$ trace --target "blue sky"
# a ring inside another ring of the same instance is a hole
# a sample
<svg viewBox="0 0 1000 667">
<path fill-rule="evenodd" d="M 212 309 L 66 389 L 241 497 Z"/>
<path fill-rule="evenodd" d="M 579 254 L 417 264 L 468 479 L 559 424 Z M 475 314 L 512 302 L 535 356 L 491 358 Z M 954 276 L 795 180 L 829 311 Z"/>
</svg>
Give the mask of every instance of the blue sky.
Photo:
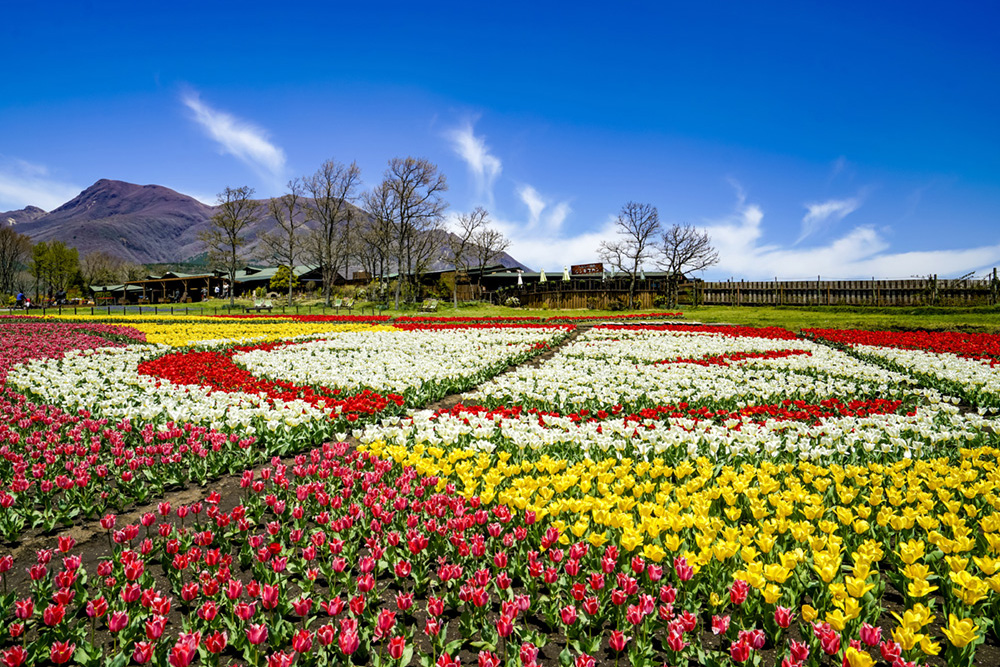
<svg viewBox="0 0 1000 667">
<path fill-rule="evenodd" d="M 483 204 L 513 241 L 512 255 L 534 268 L 560 269 L 565 264 L 595 260 L 599 241 L 613 236 L 612 218 L 629 199 L 655 204 L 664 223 L 687 222 L 707 229 L 720 251 L 720 263 L 706 278 L 816 278 L 955 276 L 1000 265 L 1000 44 L 994 36 L 1000 13 L 992 3 L 601 3 L 353 3 L 21 3 L 5 9 L 6 45 L 0 77 L 0 211 L 34 204 L 50 210 L 100 178 L 161 184 L 210 202 L 225 186 L 250 185 L 262 196 L 279 195 L 290 177 L 312 173 L 324 159 L 357 160 L 367 186 L 377 183 L 390 157 L 412 155 L 430 158 L 447 175 L 452 215 Z"/>
</svg>

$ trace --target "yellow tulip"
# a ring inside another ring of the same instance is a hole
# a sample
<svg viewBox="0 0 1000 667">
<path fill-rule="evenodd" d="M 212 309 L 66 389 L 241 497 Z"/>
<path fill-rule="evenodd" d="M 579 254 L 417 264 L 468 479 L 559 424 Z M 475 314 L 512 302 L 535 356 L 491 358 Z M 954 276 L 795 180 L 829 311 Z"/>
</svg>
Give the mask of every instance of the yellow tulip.
<svg viewBox="0 0 1000 667">
<path fill-rule="evenodd" d="M 852 647 L 848 647 L 845 656 L 847 663 L 850 667 L 871 667 L 874 665 L 874 661 L 868 652 L 858 650 Z"/>
<path fill-rule="evenodd" d="M 949 614 L 949 622 L 947 626 L 942 629 L 944 634 L 952 645 L 958 648 L 963 648 L 978 638 L 977 632 L 979 628 L 972 619 L 959 619 L 953 614 Z"/>
</svg>

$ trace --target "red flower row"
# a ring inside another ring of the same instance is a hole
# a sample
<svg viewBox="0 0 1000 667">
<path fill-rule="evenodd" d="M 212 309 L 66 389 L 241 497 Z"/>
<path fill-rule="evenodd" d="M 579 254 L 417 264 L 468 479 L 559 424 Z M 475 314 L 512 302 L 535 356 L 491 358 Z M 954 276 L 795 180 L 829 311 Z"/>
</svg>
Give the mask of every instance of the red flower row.
<svg viewBox="0 0 1000 667">
<path fill-rule="evenodd" d="M 787 400 L 773 404 L 749 405 L 736 410 L 715 409 L 705 406 L 694 408 L 683 402 L 677 405 L 663 405 L 626 414 L 622 405 L 616 405 L 607 410 L 590 411 L 586 409 L 571 413 L 525 409 L 521 406 L 506 406 L 491 409 L 483 406 L 468 406 L 460 404 L 448 409 L 438 411 L 435 416 L 447 415 L 466 419 L 470 416 L 482 416 L 490 420 L 497 418 L 516 419 L 525 414 L 537 416 L 540 424 L 544 425 L 544 417 L 565 417 L 576 423 L 600 422 L 609 419 L 623 419 L 627 422 L 673 418 L 686 418 L 698 421 L 709 420 L 720 422 L 732 419 L 755 421 L 805 421 L 815 423 L 824 418 L 861 417 L 883 414 L 893 414 L 899 411 L 903 401 L 878 399 L 843 401 L 834 397 L 814 403 L 798 400 Z"/>
<path fill-rule="evenodd" d="M 254 349 L 272 349 L 290 344 L 285 341 L 251 346 L 240 346 L 221 351 L 193 351 L 173 353 L 139 363 L 139 374 L 165 379 L 175 384 L 206 386 L 210 391 L 241 392 L 252 394 L 264 393 L 269 399 L 286 401 L 301 400 L 315 406 L 322 402 L 327 407 L 334 408 L 340 406 L 340 415 L 351 421 L 356 421 L 359 416 L 380 413 L 391 404 L 401 407 L 405 399 L 397 394 L 382 395 L 370 390 L 365 390 L 353 396 L 343 396 L 340 390 L 296 384 L 280 380 L 271 380 L 257 377 L 233 363 L 232 358 L 233 354 Z"/>
<path fill-rule="evenodd" d="M 754 327 L 723 325 L 656 324 L 639 324 L 613 325 L 599 325 L 594 328 L 612 330 L 649 331 L 668 331 L 713 334 L 719 334 L 732 337 L 748 337 L 778 340 L 795 340 L 799 337 L 795 333 L 779 327 Z"/>
<path fill-rule="evenodd" d="M 803 332 L 832 342 L 848 345 L 863 345 L 922 350 L 937 353 L 948 353 L 967 358 L 1000 360 L 1000 334 L 956 332 L 938 332 L 918 331 L 906 332 L 818 329 L 804 329 Z"/>
<path fill-rule="evenodd" d="M 796 349 L 787 349 L 785 350 L 771 350 L 763 352 L 740 352 L 702 357 L 703 358 L 680 358 L 671 360 L 667 359 L 655 362 L 654 365 L 680 364 L 692 364 L 704 366 L 711 366 L 715 365 L 728 366 L 730 362 L 741 361 L 747 359 L 773 359 L 786 358 L 792 356 L 804 355 L 811 356 L 811 351 Z"/>
</svg>

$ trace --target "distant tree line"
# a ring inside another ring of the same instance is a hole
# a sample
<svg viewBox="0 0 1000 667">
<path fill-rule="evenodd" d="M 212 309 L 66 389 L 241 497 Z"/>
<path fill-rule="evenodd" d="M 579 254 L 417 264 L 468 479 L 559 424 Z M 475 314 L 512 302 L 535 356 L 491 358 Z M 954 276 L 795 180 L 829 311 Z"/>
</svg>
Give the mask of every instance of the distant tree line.
<svg viewBox="0 0 1000 667">
<path fill-rule="evenodd" d="M 276 223 L 272 231 L 261 236 L 261 246 L 284 272 L 300 263 L 319 267 L 323 280 L 323 301 L 329 306 L 338 275 L 350 281 L 360 270 L 377 292 L 390 296 L 395 307 L 419 299 L 422 278 L 438 262 L 444 262 L 456 271 L 453 293 L 457 306 L 457 283 L 460 277 L 468 278 L 473 269 L 496 262 L 510 243 L 490 222 L 488 212 L 483 208 L 456 217 L 450 229 L 445 215 L 448 205 L 444 197 L 448 187 L 446 177 L 427 159 L 409 157 L 390 159 L 381 181 L 369 190 L 361 191 L 361 171 L 356 163 L 345 164 L 332 159 L 325 161 L 313 175 L 292 179 L 283 195 L 263 201 L 254 199 L 254 190 L 246 186 L 225 189 L 218 197 L 219 212 L 212 218 L 210 227 L 200 235 L 211 263 L 224 270 L 234 282 L 236 271 L 244 265 L 251 231 L 266 213 Z M 294 288 L 294 278 L 289 272 L 277 275 L 275 284 L 287 288 L 290 305 Z"/>
<path fill-rule="evenodd" d="M 145 273 L 145 269 L 140 265 L 120 259 L 102 251 L 91 252 L 81 259 L 77 249 L 68 247 L 60 240 L 32 243 L 30 238 L 16 231 L 15 226 L 8 223 L 0 227 L 0 297 L 6 299 L 21 292 L 38 304 L 83 295 L 93 285 L 104 285 L 121 284 L 128 280 L 140 279 Z"/>
</svg>

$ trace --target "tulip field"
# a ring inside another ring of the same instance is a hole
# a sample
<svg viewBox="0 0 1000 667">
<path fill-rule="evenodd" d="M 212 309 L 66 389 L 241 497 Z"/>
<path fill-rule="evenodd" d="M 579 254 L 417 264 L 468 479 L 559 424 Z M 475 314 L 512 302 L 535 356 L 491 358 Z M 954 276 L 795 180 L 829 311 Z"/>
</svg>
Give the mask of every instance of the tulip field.
<svg viewBox="0 0 1000 667">
<path fill-rule="evenodd" d="M 886 666 L 1000 665 L 1000 335 L 951 332 L 889 332 L 684 324 L 668 313 L 587 323 L 570 318 L 305 317 L 0 318 L 0 665 L 195 665 L 558 666 L 663 665 Z"/>
</svg>

